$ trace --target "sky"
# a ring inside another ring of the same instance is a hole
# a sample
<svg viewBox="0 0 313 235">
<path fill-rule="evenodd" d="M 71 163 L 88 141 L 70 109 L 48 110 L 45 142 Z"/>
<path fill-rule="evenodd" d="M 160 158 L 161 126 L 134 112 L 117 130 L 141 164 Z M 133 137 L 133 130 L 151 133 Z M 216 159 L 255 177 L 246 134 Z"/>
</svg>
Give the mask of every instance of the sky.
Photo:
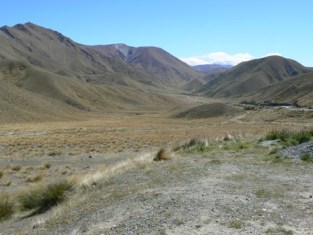
<svg viewBox="0 0 313 235">
<path fill-rule="evenodd" d="M 79 43 L 91 45 L 122 43 L 132 46 L 153 46 L 160 47 L 177 57 L 192 65 L 210 63 L 238 64 L 242 61 L 273 55 L 279 55 L 296 60 L 304 65 L 313 67 L 313 16 L 312 12 L 313 6 L 313 0 L 88 0 L 55 0 L 51 1 L 27 0 L 1 1 L 0 25 L 14 26 L 15 24 L 30 22 L 58 31 Z"/>
</svg>

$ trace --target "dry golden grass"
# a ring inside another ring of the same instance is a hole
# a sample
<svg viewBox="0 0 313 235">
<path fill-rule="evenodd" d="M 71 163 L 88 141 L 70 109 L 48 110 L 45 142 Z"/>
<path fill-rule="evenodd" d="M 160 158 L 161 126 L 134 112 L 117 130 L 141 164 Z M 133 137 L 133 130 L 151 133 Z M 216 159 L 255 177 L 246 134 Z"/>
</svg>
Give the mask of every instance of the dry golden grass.
<svg viewBox="0 0 313 235">
<path fill-rule="evenodd" d="M 28 123 L 0 125 L 0 141 L 2 148 L 0 159 L 5 161 L 10 160 L 10 164 L 2 167 L 1 171 L 0 184 L 8 187 L 12 185 L 16 188 L 40 182 L 44 183 L 52 177 L 59 177 L 64 178 L 84 175 L 80 181 L 84 188 L 93 188 L 92 184 L 98 184 L 109 175 L 139 165 L 130 161 L 125 165 L 120 165 L 107 169 L 97 169 L 96 163 L 91 163 L 95 160 L 94 156 L 100 156 L 104 154 L 121 152 L 138 152 L 144 150 L 155 152 L 157 146 L 164 146 L 164 150 L 176 145 L 180 145 L 193 138 L 201 140 L 223 140 L 225 136 L 230 139 L 233 137 L 242 136 L 246 138 L 259 138 L 272 129 L 300 129 L 309 125 L 310 120 L 303 120 L 303 122 L 292 122 L 293 119 L 287 117 L 279 122 L 274 120 L 281 116 L 281 112 L 264 110 L 263 112 L 257 111 L 234 117 L 222 117 L 197 120 L 197 119 L 190 120 L 169 118 L 163 116 L 151 114 L 137 115 L 120 115 L 114 114 L 101 116 L 101 118 L 84 121 L 41 123 L 34 124 Z M 62 162 L 60 166 L 56 162 L 61 159 L 72 159 L 73 162 Z M 29 160 L 38 162 L 24 165 L 17 161 L 26 161 Z M 159 159 L 168 158 L 167 153 L 160 153 Z M 146 160 L 139 164 L 146 165 Z M 151 155 L 149 161 L 155 157 Z M 92 156 L 89 160 L 88 156 Z"/>
<path fill-rule="evenodd" d="M 68 122 L 43 123 L 33 124 L 27 123 L 16 125 L 1 125 L 0 142 L 3 147 L 2 158 L 28 158 L 40 156 L 44 156 L 75 155 L 85 153 L 93 153 L 118 152 L 128 150 L 137 151 L 151 147 L 160 146 L 168 147 L 174 145 L 179 142 L 196 137 L 206 136 L 212 138 L 222 138 L 228 134 L 233 135 L 261 135 L 275 128 L 280 129 L 285 126 L 293 128 L 297 128 L 297 126 L 292 127 L 290 122 L 273 122 L 258 120 L 258 118 L 266 119 L 260 114 L 256 113 L 255 115 L 249 115 L 241 118 L 246 120 L 244 124 L 239 119 L 225 118 L 224 117 L 196 120 L 189 120 L 168 118 L 150 114 L 135 116 L 122 116 L 108 115 L 102 118 L 79 122 L 78 121 Z M 267 119 L 273 119 L 279 114 L 267 115 Z"/>
<path fill-rule="evenodd" d="M 0 221 L 5 220 L 10 218 L 14 212 L 14 204 L 12 200 L 9 196 L 10 195 L 1 192 L 0 195 Z"/>
<path fill-rule="evenodd" d="M 110 166 L 102 165 L 96 172 L 76 177 L 75 181 L 81 183 L 79 183 L 79 187 L 84 190 L 89 190 L 93 188 L 94 187 L 99 187 L 103 184 L 109 179 L 114 176 L 124 173 L 133 169 L 142 167 L 147 166 L 150 162 L 151 164 L 151 154 L 147 153 L 149 154 L 142 154 L 137 157 L 133 159 L 129 159 L 121 162 L 113 166 Z"/>
</svg>

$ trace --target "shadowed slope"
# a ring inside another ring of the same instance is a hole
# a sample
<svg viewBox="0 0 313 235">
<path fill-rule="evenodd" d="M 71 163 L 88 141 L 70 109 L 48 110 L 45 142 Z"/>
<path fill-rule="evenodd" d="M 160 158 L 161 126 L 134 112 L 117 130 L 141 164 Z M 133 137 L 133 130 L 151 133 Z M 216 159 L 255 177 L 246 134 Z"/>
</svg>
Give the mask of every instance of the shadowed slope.
<svg viewBox="0 0 313 235">
<path fill-rule="evenodd" d="M 205 104 L 191 108 L 187 110 L 174 115 L 174 117 L 179 118 L 188 118 L 192 119 L 203 118 L 215 117 L 227 115 L 233 115 L 238 112 L 240 110 L 230 105 L 222 103 L 211 103 L 209 104 Z"/>
</svg>

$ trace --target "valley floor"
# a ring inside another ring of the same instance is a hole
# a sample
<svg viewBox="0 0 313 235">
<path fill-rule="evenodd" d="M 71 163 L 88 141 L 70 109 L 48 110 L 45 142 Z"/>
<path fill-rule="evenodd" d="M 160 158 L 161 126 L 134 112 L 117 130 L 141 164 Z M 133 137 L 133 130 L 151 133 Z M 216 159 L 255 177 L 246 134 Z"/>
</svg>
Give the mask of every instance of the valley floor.
<svg viewBox="0 0 313 235">
<path fill-rule="evenodd" d="M 313 164 L 306 162 L 275 158 L 271 153 L 276 146 L 261 146 L 257 141 L 272 129 L 286 129 L 295 130 L 312 128 L 312 114 L 295 111 L 262 109 L 243 112 L 235 116 L 200 119 L 177 119 L 165 117 L 159 114 L 112 114 L 104 116 L 95 116 L 90 120 L 78 122 L 60 122 L 33 124 L 2 124 L 0 130 L 0 190 L 10 195 L 16 195 L 39 184 L 45 184 L 58 179 L 69 179 L 75 182 L 74 188 L 67 196 L 66 201 L 42 214 L 30 216 L 28 211 L 17 211 L 10 220 L 0 222 L 0 234 L 265 234 L 310 234 L 313 225 L 311 220 L 313 213 L 312 188 Z M 174 147 L 178 146 L 195 137 L 206 140 L 205 148 L 200 150 L 184 150 L 173 151 Z M 160 148 L 171 150 L 172 160 L 154 163 L 153 157 Z M 230 140 L 223 140 L 226 135 Z"/>
</svg>

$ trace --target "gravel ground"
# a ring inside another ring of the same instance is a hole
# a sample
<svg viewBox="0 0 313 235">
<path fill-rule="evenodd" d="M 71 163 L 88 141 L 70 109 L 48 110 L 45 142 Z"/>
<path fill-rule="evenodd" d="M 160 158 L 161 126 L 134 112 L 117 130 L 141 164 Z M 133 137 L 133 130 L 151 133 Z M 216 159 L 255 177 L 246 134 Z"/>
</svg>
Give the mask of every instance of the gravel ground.
<svg viewBox="0 0 313 235">
<path fill-rule="evenodd" d="M 174 157 L 171 161 L 161 162 L 152 162 L 121 174 L 115 175 L 99 187 L 74 201 L 60 206 L 45 214 L 25 219 L 13 220 L 8 223 L 0 224 L 0 234 L 105 234 L 109 235 L 126 234 L 273 234 L 312 234 L 313 199 L 312 164 L 300 161 L 274 162 L 269 160 L 269 148 L 260 146 L 245 149 L 231 150 L 226 150 L 201 154 L 191 154 Z"/>
</svg>

